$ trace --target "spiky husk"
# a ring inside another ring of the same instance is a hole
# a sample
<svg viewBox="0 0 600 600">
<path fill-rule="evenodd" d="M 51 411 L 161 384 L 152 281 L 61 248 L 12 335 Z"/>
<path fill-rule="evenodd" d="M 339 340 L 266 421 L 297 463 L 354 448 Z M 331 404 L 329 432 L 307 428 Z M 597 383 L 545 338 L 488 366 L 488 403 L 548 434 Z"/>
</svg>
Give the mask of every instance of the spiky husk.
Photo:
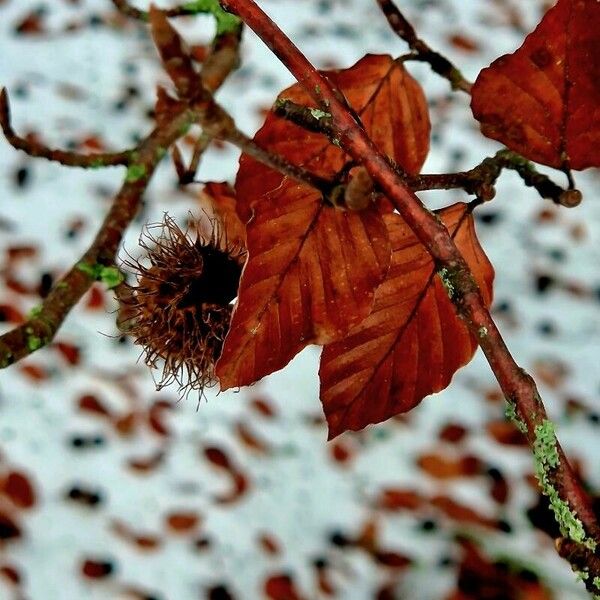
<svg viewBox="0 0 600 600">
<path fill-rule="evenodd" d="M 213 366 L 220 355 L 225 337 L 228 332 L 232 309 L 231 301 L 236 297 L 245 251 L 240 248 L 229 247 L 216 221 L 212 221 L 212 233 L 209 239 L 200 235 L 193 237 L 179 228 L 172 218 L 166 216 L 162 224 L 150 226 L 140 240 L 140 246 L 147 252 L 147 260 L 126 263 L 135 273 L 137 280 L 135 285 L 126 285 L 119 295 L 121 304 L 119 326 L 144 348 L 144 362 L 154 370 L 162 364 L 162 375 L 156 389 L 178 383 L 180 393 L 185 395 L 194 390 L 201 392 L 217 383 Z M 153 230 L 159 230 L 158 235 L 153 235 Z"/>
</svg>

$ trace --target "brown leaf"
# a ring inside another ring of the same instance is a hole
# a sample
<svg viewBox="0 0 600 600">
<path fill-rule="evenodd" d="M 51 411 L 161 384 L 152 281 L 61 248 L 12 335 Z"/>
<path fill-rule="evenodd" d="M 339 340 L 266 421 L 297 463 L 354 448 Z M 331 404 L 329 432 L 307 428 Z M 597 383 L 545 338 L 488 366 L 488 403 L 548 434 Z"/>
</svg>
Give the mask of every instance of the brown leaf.
<svg viewBox="0 0 600 600">
<path fill-rule="evenodd" d="M 443 495 L 439 495 L 434 497 L 430 500 L 431 504 L 445 514 L 449 518 L 460 523 L 477 525 L 488 528 L 498 529 L 498 522 L 481 514 L 474 509 L 458 502 L 447 496 Z"/>
<path fill-rule="evenodd" d="M 257 435 L 250 425 L 242 421 L 236 422 L 235 431 L 241 443 L 249 450 L 258 454 L 267 455 L 271 453 L 271 449 L 267 443 Z"/>
<path fill-rule="evenodd" d="M 263 533 L 258 536 L 257 541 L 262 550 L 263 550 L 268 554 L 274 556 L 281 554 L 281 548 L 279 543 L 275 537 L 271 534 L 267 533 Z"/>
<path fill-rule="evenodd" d="M 487 433 L 500 444 L 512 446 L 527 446 L 528 444 L 526 437 L 517 429 L 513 423 L 505 420 L 496 420 L 488 423 L 486 426 Z"/>
<path fill-rule="evenodd" d="M 110 577 L 114 572 L 114 566 L 112 562 L 108 561 L 92 559 L 86 559 L 81 563 L 80 567 L 82 575 L 90 579 L 102 579 Z"/>
<path fill-rule="evenodd" d="M 158 400 L 153 403 L 148 412 L 148 423 L 152 431 L 161 436 L 167 437 L 171 435 L 171 432 L 165 422 L 165 412 L 173 411 L 173 406 L 170 402 L 163 400 Z"/>
<path fill-rule="evenodd" d="M 600 53 L 600 4 L 595 0 L 560 0 L 546 14 L 536 29 L 514 54 L 502 56 L 479 74 L 472 91 L 472 111 L 480 122 L 483 134 L 498 140 L 532 160 L 557 168 L 567 167 L 579 169 L 600 165 L 600 62 L 597 58 Z"/>
<path fill-rule="evenodd" d="M 160 467 L 164 459 L 165 455 L 164 451 L 160 450 L 147 457 L 133 458 L 129 459 L 127 462 L 128 467 L 135 472 L 141 474 L 146 474 L 154 472 L 158 468 Z"/>
<path fill-rule="evenodd" d="M 5 564 L 0 567 L 0 573 L 7 581 L 15 586 L 19 586 L 23 579 L 20 571 L 13 565 L 9 564 Z"/>
<path fill-rule="evenodd" d="M 214 466 L 225 471 L 231 480 L 232 486 L 230 491 L 215 497 L 215 501 L 220 504 L 229 504 L 240 500 L 249 489 L 250 483 L 248 479 L 234 464 L 226 453 L 218 447 L 205 447 L 203 451 L 205 458 L 209 460 Z"/>
<path fill-rule="evenodd" d="M 462 441 L 468 433 L 468 431 L 464 426 L 457 423 L 449 423 L 442 428 L 438 434 L 439 439 L 451 443 L 456 444 Z"/>
<path fill-rule="evenodd" d="M 384 216 L 393 246 L 392 263 L 386 281 L 377 289 L 373 312 L 343 340 L 326 346 L 322 353 L 320 371 L 322 403 L 329 426 L 329 439 L 347 430 L 359 430 L 368 424 L 380 422 L 414 407 L 425 397 L 446 387 L 457 369 L 470 361 L 477 346 L 476 341 L 458 316 L 430 256 L 398 214 L 389 214 Z M 491 302 L 493 269 L 477 240 L 472 217 L 465 204 L 459 203 L 440 211 L 439 216 L 454 237 L 455 242 L 472 270 L 487 306 Z"/>
<path fill-rule="evenodd" d="M 0 322 L 12 323 L 13 324 L 18 324 L 22 323 L 25 319 L 25 315 L 19 309 L 14 306 L 10 304 L 4 304 L 0 303 Z"/>
<path fill-rule="evenodd" d="M 78 407 L 81 411 L 104 417 L 111 417 L 112 415 L 111 411 L 103 404 L 99 398 L 91 394 L 85 394 L 78 399 Z"/>
<path fill-rule="evenodd" d="M 39 383 L 46 380 L 50 378 L 50 375 L 46 369 L 42 366 L 37 364 L 31 363 L 21 364 L 19 367 L 20 372 L 33 382 L 35 383 Z"/>
<path fill-rule="evenodd" d="M 264 592 L 266 597 L 270 600 L 302 600 L 302 597 L 297 590 L 294 582 L 291 576 L 287 574 L 278 574 L 268 577 L 264 583 Z"/>
<path fill-rule="evenodd" d="M 0 510 L 0 544 L 6 541 L 15 539 L 21 537 L 21 528 L 9 513 Z"/>
<path fill-rule="evenodd" d="M 337 210 L 325 202 L 319 191 L 290 179 L 243 154 L 236 182 L 237 212 L 247 225 L 248 260 L 241 279 L 238 300 L 217 370 L 222 389 L 249 384 L 283 367 L 305 346 L 312 343 L 323 344 L 339 339 L 368 315 L 372 305 L 374 290 L 384 276 L 389 264 L 389 244 L 380 213 L 373 206 L 359 212 Z M 343 92 L 349 103 L 360 116 L 366 130 L 381 150 L 409 171 L 418 171 L 427 153 L 429 141 L 429 124 L 425 99 L 419 86 L 392 57 L 368 55 L 349 69 L 326 74 Z M 309 132 L 271 112 L 255 139 L 257 143 L 323 178 L 333 180 L 348 164 L 347 156 L 322 134 Z M 312 107 L 309 96 L 297 84 L 279 94 L 281 98 Z"/>
<path fill-rule="evenodd" d="M 261 397 L 256 397 L 251 400 L 250 404 L 251 408 L 261 416 L 268 419 L 272 419 L 276 417 L 276 410 L 272 403 L 269 399 Z"/>
<path fill-rule="evenodd" d="M 406 567 L 412 563 L 411 559 L 397 552 L 385 550 L 386 551 L 378 551 L 373 553 L 373 557 L 376 562 L 384 566 L 397 569 Z"/>
<path fill-rule="evenodd" d="M 86 296 L 85 305 L 86 309 L 94 311 L 101 310 L 105 308 L 105 296 L 103 291 L 99 284 L 94 284 Z"/>
<path fill-rule="evenodd" d="M 344 465 L 348 465 L 354 457 L 355 452 L 349 444 L 342 441 L 338 441 L 328 446 L 329 452 L 332 458 L 338 463 Z"/>
<path fill-rule="evenodd" d="M 139 533 L 134 530 L 125 522 L 118 520 L 114 520 L 111 524 L 111 529 L 116 536 L 125 541 L 133 545 L 137 548 L 143 551 L 153 551 L 159 549 L 163 541 L 156 535 L 145 533 Z"/>
<path fill-rule="evenodd" d="M 516 563 L 509 569 L 507 563 L 494 562 L 487 556 L 470 540 L 464 539 L 460 541 L 463 548 L 463 557 L 458 570 L 458 591 L 447 600 L 473 600 L 492 599 L 513 600 L 550 600 L 556 596 L 542 586 L 533 572 L 525 568 L 519 569 Z"/>
<path fill-rule="evenodd" d="M 53 343 L 53 347 L 56 348 L 65 360 L 70 366 L 76 366 L 80 363 L 81 359 L 81 351 L 79 347 L 75 345 L 64 342 L 59 341 Z"/>
</svg>

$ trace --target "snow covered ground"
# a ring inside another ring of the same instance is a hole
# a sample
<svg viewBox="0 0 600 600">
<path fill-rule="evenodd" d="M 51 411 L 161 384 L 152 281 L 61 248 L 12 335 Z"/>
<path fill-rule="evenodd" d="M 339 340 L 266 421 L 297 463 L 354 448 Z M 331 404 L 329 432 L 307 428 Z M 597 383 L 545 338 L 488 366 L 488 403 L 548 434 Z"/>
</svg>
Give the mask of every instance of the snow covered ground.
<svg viewBox="0 0 600 600">
<path fill-rule="evenodd" d="M 539 576 L 554 599 L 586 599 L 584 588 L 555 553 L 551 538 L 531 524 L 527 511 L 537 504 L 530 453 L 504 423 L 504 405 L 482 355 L 457 374 L 450 389 L 425 401 L 411 414 L 328 443 L 318 395 L 318 348 L 308 348 L 282 371 L 239 393 L 212 394 L 198 406 L 192 397 L 178 403 L 176 390 L 155 391 L 152 378 L 131 341 L 118 337 L 111 294 L 97 287 L 68 318 L 56 341 L 62 342 L 0 373 L 0 470 L 12 475 L 0 501 L 0 598 L 61 599 L 321 598 L 434 600 L 451 598 L 467 548 L 465 537 L 526 588 Z M 561 440 L 593 491 L 600 489 L 600 371 L 600 205 L 597 201 L 598 173 L 588 172 L 576 177 L 586 199 L 576 210 L 557 209 L 523 186 L 514 174 L 502 175 L 496 199 L 479 211 L 478 234 L 497 271 L 494 312 L 513 354 L 536 378 Z M 165 82 L 144 25 L 118 19 L 107 0 L 0 0 L 0 83 L 10 92 L 15 130 L 38 133 L 49 145 L 88 149 L 99 140 L 111 150 L 130 146 L 149 130 L 155 82 Z M 39 302 L 39 293 L 75 261 L 90 242 L 123 176 L 122 169 L 82 171 L 31 159 L 0 142 L 0 315 L 2 332 Z M 508 0 L 406 0 L 400 4 L 425 40 L 457 62 L 469 79 L 500 54 L 514 50 L 539 19 L 544 2 Z M 366 52 L 401 54 L 406 46 L 392 34 L 373 0 L 262 0 L 261 4 L 318 67 L 348 67 Z M 424 65 L 409 65 L 430 98 L 433 135 L 427 173 L 471 168 L 500 146 L 480 136 L 464 95 L 450 95 L 447 83 L 433 76 Z M 246 133 L 259 128 L 262 112 L 293 79 L 251 32 L 245 32 L 242 65 L 217 95 Z M 164 161 L 148 192 L 144 209 L 128 233 L 125 248 L 134 256 L 142 224 L 199 209 L 193 194 L 178 192 L 170 163 Z M 203 180 L 233 180 L 238 154 L 229 147 L 208 151 L 198 176 Z M 207 43 L 213 30 L 209 17 L 177 24 L 193 43 Z M 422 194 L 429 206 L 439 207 L 463 198 L 459 192 Z M 218 467 L 223 452 L 231 463 L 229 470 Z M 20 473 L 30 482 L 35 496 L 29 495 Z"/>
</svg>

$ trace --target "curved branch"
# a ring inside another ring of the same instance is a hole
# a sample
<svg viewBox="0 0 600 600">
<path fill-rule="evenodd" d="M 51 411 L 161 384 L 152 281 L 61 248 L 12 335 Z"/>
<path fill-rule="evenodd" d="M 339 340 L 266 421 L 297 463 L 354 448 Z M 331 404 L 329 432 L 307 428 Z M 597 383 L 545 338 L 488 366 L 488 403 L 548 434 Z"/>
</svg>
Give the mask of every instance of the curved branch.
<svg viewBox="0 0 600 600">
<path fill-rule="evenodd" d="M 548 177 L 538 172 L 532 163 L 517 153 L 506 149 L 498 151 L 495 156 L 486 158 L 478 165 L 468 171 L 454 173 L 409 175 L 397 169 L 398 174 L 409 188 L 415 192 L 436 189 L 462 189 L 471 194 L 475 194 L 487 200 L 494 196 L 494 185 L 503 169 L 514 170 L 519 174 L 527 186 L 532 187 L 543 197 L 565 207 L 571 208 L 580 204 L 582 196 L 578 190 L 561 188 Z M 324 134 L 333 142 L 337 136 L 330 113 L 301 105 L 286 99 L 276 100 L 274 113 L 310 131 Z"/>
<path fill-rule="evenodd" d="M 422 40 L 418 37 L 414 28 L 395 5 L 392 0 L 376 0 L 394 32 L 402 39 L 407 42 L 413 53 L 410 59 L 426 62 L 431 66 L 432 70 L 450 82 L 452 89 L 470 94 L 472 85 L 462 74 L 458 68 L 445 57 L 432 49 Z"/>
<path fill-rule="evenodd" d="M 123 14 L 131 18 L 146 21 L 149 19 L 149 13 L 145 11 L 132 6 L 127 0 L 111 0 L 114 6 Z M 163 10 L 166 17 L 176 17 L 189 16 L 194 14 L 198 11 L 191 11 L 184 6 L 179 6 L 172 8 Z"/>
<path fill-rule="evenodd" d="M 235 33 L 241 31 L 242 23 L 238 18 L 222 10 L 218 0 L 191 0 L 182 5 L 167 9 L 160 9 L 160 12 L 166 17 L 171 18 L 187 16 L 193 16 L 202 13 L 207 14 L 211 14 L 215 17 L 217 26 L 217 37 L 224 34 L 231 33 Z M 135 8 L 126 0 L 111 0 L 113 4 L 122 14 L 139 20 L 148 21 L 150 17 L 150 13 L 146 11 Z"/>
<path fill-rule="evenodd" d="M 34 315 L 24 323 L 0 337 L 0 368 L 6 367 L 45 346 L 51 342 L 68 313 L 88 290 L 96 279 L 93 275 L 96 265 L 113 265 L 124 232 L 137 213 L 144 192 L 156 167 L 164 155 L 164 149 L 171 145 L 179 136 L 192 117 L 191 112 L 187 109 L 174 117 L 168 125 L 154 130 L 140 145 L 135 154 L 136 162 L 130 167 L 128 174 L 91 246 L 80 259 L 55 285 Z"/>
<path fill-rule="evenodd" d="M 10 105 L 7 90 L 3 87 L 0 91 L 0 126 L 7 140 L 15 149 L 23 151 L 30 156 L 44 158 L 68 166 L 84 168 L 96 168 L 114 166 L 123 166 L 129 164 L 132 150 L 110 153 L 95 153 L 89 155 L 50 148 L 34 140 L 23 138 L 14 132 L 11 123 Z"/>
<path fill-rule="evenodd" d="M 104 266 L 109 266 L 113 264 L 124 233 L 138 211 L 143 195 L 158 164 L 173 143 L 186 132 L 190 124 L 194 122 L 198 115 L 191 107 L 183 103 L 174 103 L 170 113 L 133 152 L 128 153 L 128 169 L 125 180 L 91 246 L 74 266 L 57 282 L 41 305 L 26 322 L 0 336 L 0 368 L 5 368 L 50 343 L 68 314 L 96 280 L 95 273 Z M 236 65 L 238 61 L 233 57 L 237 52 L 236 40 L 239 45 L 239 35 L 229 37 L 227 44 L 221 45 L 217 40 L 213 45 L 213 53 L 219 56 L 212 57 L 212 74 L 207 89 L 216 89 Z M 203 93 L 210 94 L 202 85 L 202 80 L 199 76 L 198 84 Z M 227 55 L 224 59 L 219 53 Z"/>
</svg>

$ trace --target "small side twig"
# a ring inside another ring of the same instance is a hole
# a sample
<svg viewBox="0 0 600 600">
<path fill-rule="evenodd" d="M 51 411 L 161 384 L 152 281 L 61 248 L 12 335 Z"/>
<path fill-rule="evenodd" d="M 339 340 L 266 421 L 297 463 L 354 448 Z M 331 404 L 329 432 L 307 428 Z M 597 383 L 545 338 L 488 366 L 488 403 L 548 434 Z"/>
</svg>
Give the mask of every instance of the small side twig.
<svg viewBox="0 0 600 600">
<path fill-rule="evenodd" d="M 472 84 L 463 76 L 460 70 L 445 57 L 437 52 L 431 49 L 430 46 L 418 37 L 414 28 L 395 5 L 392 0 L 376 0 L 394 32 L 407 43 L 413 52 L 412 60 L 416 60 L 426 62 L 431 66 L 432 70 L 450 82 L 453 90 L 459 90 L 469 94 L 471 93 Z"/>
<path fill-rule="evenodd" d="M 182 5 L 177 6 L 169 9 L 160 9 L 165 17 L 171 18 L 197 15 L 202 13 L 207 14 L 211 14 L 215 17 L 217 26 L 217 37 L 228 32 L 240 32 L 242 25 L 241 21 L 237 17 L 222 10 L 218 0 L 191 0 Z M 150 13 L 146 11 L 135 8 L 126 0 L 111 0 L 114 6 L 123 14 L 132 18 L 144 21 L 148 21 L 150 17 Z"/>
<path fill-rule="evenodd" d="M 85 168 L 96 168 L 114 166 L 121 166 L 129 164 L 132 150 L 123 151 L 121 152 L 85 154 L 50 148 L 33 139 L 22 138 L 14 130 L 11 123 L 10 105 L 7 91 L 3 87 L 0 91 L 0 126 L 7 140 L 15 149 L 20 150 L 33 157 L 44 158 L 67 166 Z"/>
<path fill-rule="evenodd" d="M 468 171 L 448 174 L 423 174 L 406 178 L 407 184 L 415 191 L 459 188 L 487 199 L 491 199 L 494 194 L 493 186 L 504 169 L 515 170 L 523 180 L 526 185 L 535 189 L 542 198 L 550 200 L 556 204 L 569 208 L 579 205 L 582 198 L 581 192 L 575 189 L 565 189 L 556 184 L 547 176 L 537 171 L 533 164 L 518 154 L 508 150 L 501 150 L 492 157 L 487 157 L 479 165 Z"/>
<path fill-rule="evenodd" d="M 547 176 L 538 172 L 532 163 L 517 153 L 506 149 L 498 152 L 492 157 L 488 157 L 475 167 L 467 171 L 443 174 L 422 174 L 411 176 L 396 168 L 399 176 L 403 178 L 405 184 L 415 192 L 440 189 L 462 189 L 485 200 L 491 200 L 495 194 L 494 186 L 503 169 L 514 170 L 519 174 L 527 186 L 534 188 L 542 198 L 550 200 L 557 204 L 571 208 L 580 204 L 583 195 L 576 189 L 565 189 L 556 184 Z M 331 115 L 319 109 L 304 106 L 287 99 L 278 99 L 274 106 L 274 113 L 292 122 L 309 131 L 324 134 L 332 141 L 336 139 L 336 132 Z"/>
<path fill-rule="evenodd" d="M 74 266 L 55 285 L 34 315 L 21 325 L 0 336 L 0 368 L 6 367 L 50 343 L 69 312 L 87 291 L 95 280 L 93 273 L 97 265 L 112 266 L 124 232 L 137 213 L 142 196 L 156 167 L 164 155 L 164 149 L 174 142 L 181 134 L 182 129 L 187 125 L 192 117 L 188 109 L 173 117 L 169 125 L 154 130 L 139 146 L 135 153 L 136 161 L 130 165 L 127 176 L 91 246 Z"/>
<path fill-rule="evenodd" d="M 105 267 L 112 273 L 112 266 L 125 231 L 137 213 L 144 193 L 158 164 L 173 143 L 183 134 L 198 116 L 186 103 L 173 103 L 168 118 L 162 119 L 153 131 L 132 151 L 126 155 L 128 168 L 124 183 L 114 199 L 110 209 L 92 244 L 80 259 L 55 285 L 33 315 L 24 323 L 0 336 L 0 368 L 4 368 L 25 357 L 50 343 L 68 314 L 95 281 L 97 273 L 102 273 Z M 239 35 L 231 35 L 226 45 L 213 44 L 213 53 L 224 52 L 228 57 L 208 57 L 212 62 L 212 76 L 204 88 L 200 75 L 198 86 L 208 94 L 216 89 L 237 64 L 235 40 L 239 40 Z M 116 4 L 126 5 L 115 0 Z M 220 66 L 222 72 L 217 72 Z"/>
<path fill-rule="evenodd" d="M 173 145 L 172 152 L 172 159 L 179 181 L 179 185 L 183 186 L 194 182 L 201 158 L 204 152 L 212 141 L 212 137 L 203 132 L 195 141 L 192 157 L 189 166 L 185 165 L 180 151 L 177 145 Z"/>
</svg>

